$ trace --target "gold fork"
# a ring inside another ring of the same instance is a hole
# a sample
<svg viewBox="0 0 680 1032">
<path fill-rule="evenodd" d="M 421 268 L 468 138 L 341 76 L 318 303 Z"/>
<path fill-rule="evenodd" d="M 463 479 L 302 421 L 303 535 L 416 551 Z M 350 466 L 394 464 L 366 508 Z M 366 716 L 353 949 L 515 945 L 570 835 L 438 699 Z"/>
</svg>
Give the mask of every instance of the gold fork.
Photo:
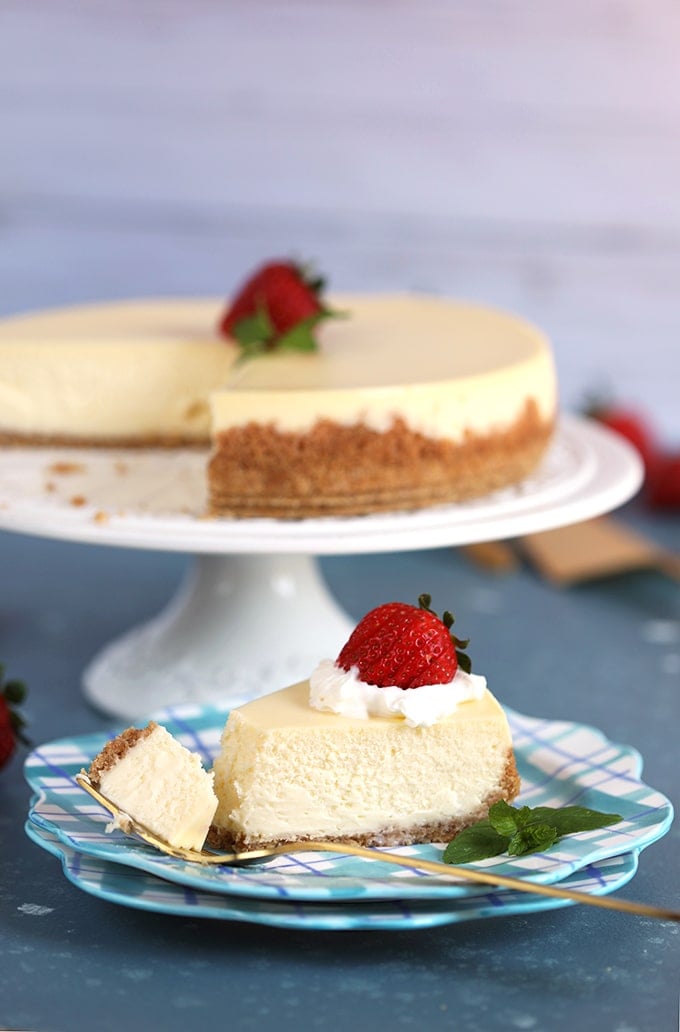
<svg viewBox="0 0 680 1032">
<path fill-rule="evenodd" d="M 278 855 L 300 852 L 325 852 L 347 854 L 427 872 L 449 879 L 470 881 L 485 885 L 493 885 L 549 897 L 569 900 L 573 902 L 665 920 L 680 921 L 680 911 L 606 896 L 596 896 L 555 885 L 545 885 L 483 870 L 396 854 L 353 844 L 328 841 L 305 841 L 286 843 L 269 848 L 232 853 L 207 851 L 174 846 L 128 815 L 93 786 L 85 770 L 75 776 L 75 781 L 112 815 L 117 825 L 127 834 L 134 834 L 163 853 L 182 860 L 207 865 L 239 866 L 252 861 L 263 860 Z"/>
</svg>

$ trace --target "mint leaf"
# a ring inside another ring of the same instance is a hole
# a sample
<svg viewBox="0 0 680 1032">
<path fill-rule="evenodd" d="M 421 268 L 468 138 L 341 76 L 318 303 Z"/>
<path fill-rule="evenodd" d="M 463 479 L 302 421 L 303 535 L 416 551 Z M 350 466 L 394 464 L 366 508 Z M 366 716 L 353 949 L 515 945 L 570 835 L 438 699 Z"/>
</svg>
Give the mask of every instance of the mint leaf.
<svg viewBox="0 0 680 1032">
<path fill-rule="evenodd" d="M 508 844 L 508 854 L 512 856 L 524 855 L 528 853 L 543 851 L 553 845 L 558 840 L 560 836 L 556 828 L 545 823 L 535 823 L 519 828 Z"/>
<path fill-rule="evenodd" d="M 443 856 L 444 863 L 461 864 L 481 860 L 501 854 L 506 850 L 509 840 L 507 836 L 499 835 L 489 821 L 482 821 L 461 831 L 447 846 Z"/>
<path fill-rule="evenodd" d="M 518 829 L 518 817 L 519 811 L 511 806 L 505 800 L 499 800 L 490 807 L 488 817 L 489 822 L 497 833 L 504 836 L 509 839 L 513 836 Z"/>
<path fill-rule="evenodd" d="M 538 808 L 533 809 L 526 805 L 519 808 L 515 808 L 517 827 L 523 827 L 531 823 L 535 823 L 535 815 Z M 540 818 L 540 822 L 544 820 L 544 818 Z"/>
<path fill-rule="evenodd" d="M 506 850 L 512 857 L 547 849 L 565 835 L 598 829 L 621 821 L 623 817 L 614 813 L 605 813 L 575 805 L 558 808 L 544 806 L 530 807 L 513 807 L 502 799 L 490 806 L 488 818 L 465 829 L 448 844 L 442 860 L 447 863 L 466 863 L 498 855 Z"/>
<path fill-rule="evenodd" d="M 537 807 L 532 810 L 532 818 L 540 822 L 547 822 L 555 826 L 560 836 L 598 829 L 621 821 L 623 817 L 614 813 L 604 813 L 578 806 L 569 806 L 561 808 Z"/>
</svg>

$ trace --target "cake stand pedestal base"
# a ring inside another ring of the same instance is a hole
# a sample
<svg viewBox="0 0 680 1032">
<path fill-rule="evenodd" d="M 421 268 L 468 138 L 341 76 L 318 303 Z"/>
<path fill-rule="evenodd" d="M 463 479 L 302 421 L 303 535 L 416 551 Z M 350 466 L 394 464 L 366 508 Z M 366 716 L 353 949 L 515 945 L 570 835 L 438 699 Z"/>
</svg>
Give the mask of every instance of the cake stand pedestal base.
<svg viewBox="0 0 680 1032">
<path fill-rule="evenodd" d="M 177 594 L 159 615 L 108 645 L 87 667 L 82 678 L 85 695 L 94 706 L 113 716 L 135 720 L 168 705 L 218 703 L 237 704 L 308 677 L 321 658 L 336 657 L 355 625 L 335 602 L 320 575 L 315 558 L 304 555 L 198 555 Z"/>
</svg>

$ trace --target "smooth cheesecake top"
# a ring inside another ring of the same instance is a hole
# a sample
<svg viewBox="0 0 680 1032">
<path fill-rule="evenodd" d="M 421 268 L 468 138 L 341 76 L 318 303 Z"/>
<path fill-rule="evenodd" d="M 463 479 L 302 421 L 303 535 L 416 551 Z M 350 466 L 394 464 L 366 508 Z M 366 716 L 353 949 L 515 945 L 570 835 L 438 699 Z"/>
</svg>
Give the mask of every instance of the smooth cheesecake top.
<svg viewBox="0 0 680 1032">
<path fill-rule="evenodd" d="M 539 420 L 551 424 L 557 407 L 557 380 L 550 346 L 544 335 L 530 323 L 502 312 L 479 306 L 430 297 L 389 295 L 381 296 L 338 296 L 332 300 L 333 308 L 342 314 L 325 322 L 319 332 L 320 351 L 312 353 L 271 353 L 252 361 L 237 364 L 224 387 L 211 395 L 213 432 L 246 426 L 250 422 L 273 425 L 277 430 L 305 433 L 321 419 L 347 426 L 362 424 L 378 432 L 387 432 L 400 417 L 410 429 L 429 437 L 462 440 L 466 433 L 502 432 L 514 426 L 532 404 Z"/>
<path fill-rule="evenodd" d="M 525 320 L 490 308 L 418 295 L 339 295 L 331 303 L 338 316 L 325 322 L 319 329 L 320 350 L 312 353 L 274 352 L 240 364 L 231 384 L 236 388 L 309 390 L 396 386 L 439 381 L 450 378 L 479 376 L 531 362 L 551 351 L 544 333 Z M 215 299 L 159 299 L 88 304 L 14 316 L 0 321 L 0 348 L 16 343 L 57 349 L 66 345 L 104 348 L 127 346 L 220 345 L 234 362 L 239 352 L 231 342 L 217 334 L 217 323 L 225 303 Z"/>
<path fill-rule="evenodd" d="M 0 320 L 0 347 L 16 341 L 26 345 L 32 344 L 45 346 L 70 344 L 103 347 L 135 343 L 139 344 L 204 343 L 228 343 L 218 336 L 216 330 L 221 304 L 216 300 L 167 298 L 87 303 L 16 315 Z"/>
<path fill-rule="evenodd" d="M 318 330 L 320 350 L 312 353 L 273 352 L 260 361 L 243 363 L 233 381 L 241 389 L 322 390 L 376 388 L 435 383 L 449 379 L 475 377 L 533 362 L 550 354 L 547 338 L 533 325 L 512 315 L 480 306 L 419 295 L 338 295 L 330 301 L 337 316 L 324 322 Z"/>
<path fill-rule="evenodd" d="M 226 303 L 219 299 L 157 299 L 89 304 L 18 316 L 0 321 L 0 399 L 3 423 L 28 432 L 151 434 L 164 432 L 205 438 L 209 431 L 241 426 L 251 421 L 274 424 L 281 430 L 305 431 L 321 418 L 347 425 L 361 423 L 383 432 L 401 415 L 410 427 L 431 436 L 459 438 L 469 429 L 480 431 L 511 426 L 531 399 L 541 419 L 552 421 L 556 405 L 556 378 L 549 344 L 541 331 L 520 318 L 485 307 L 418 295 L 337 295 L 329 304 L 339 315 L 319 327 L 319 350 L 312 353 L 275 352 L 240 362 L 238 346 L 217 334 L 217 325 Z"/>
<path fill-rule="evenodd" d="M 405 729 L 412 731 L 402 717 L 372 717 L 366 720 L 318 710 L 310 706 L 310 685 L 307 679 L 294 685 L 251 701 L 232 711 L 260 731 L 270 731 L 286 729 L 298 730 L 307 728 L 326 729 L 332 737 L 338 729 L 357 727 L 368 733 L 382 733 L 390 729 Z M 443 719 L 444 722 L 462 722 L 499 718 L 505 723 L 501 707 L 488 688 L 479 699 L 461 703 L 453 713 Z"/>
<path fill-rule="evenodd" d="M 209 393 L 226 381 L 238 348 L 216 335 L 217 302 L 159 300 L 88 304 L 13 317 L 0 322 L 0 429 L 28 436 L 91 441 L 126 439 L 153 442 L 167 438 L 183 441 L 208 441 L 210 430 Z"/>
</svg>

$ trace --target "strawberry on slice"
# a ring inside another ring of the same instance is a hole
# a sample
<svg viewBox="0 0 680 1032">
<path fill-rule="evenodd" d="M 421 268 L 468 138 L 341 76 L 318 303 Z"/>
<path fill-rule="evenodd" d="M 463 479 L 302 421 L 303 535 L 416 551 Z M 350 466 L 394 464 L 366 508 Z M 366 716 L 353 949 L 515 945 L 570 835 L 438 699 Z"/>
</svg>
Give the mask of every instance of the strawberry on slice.
<svg viewBox="0 0 680 1032">
<path fill-rule="evenodd" d="M 237 341 L 247 356 L 277 349 L 312 351 L 318 347 L 313 332 L 322 320 L 335 314 L 324 303 L 322 297 L 324 281 L 291 261 L 272 261 L 257 269 L 239 289 L 221 318 L 219 328 L 221 333 Z"/>
<path fill-rule="evenodd" d="M 432 684 L 445 684 L 451 682 L 459 666 L 468 673 L 471 669 L 470 658 L 462 651 L 469 643 L 455 637 L 451 630 L 455 618 L 447 611 L 441 619 L 430 608 L 431 596 L 424 594 L 419 596 L 419 607 L 399 602 L 387 603 L 372 610 L 360 621 L 338 656 L 337 665 L 347 671 L 356 666 L 362 681 L 382 687 L 394 685 L 406 689 Z"/>
<path fill-rule="evenodd" d="M 13 707 L 23 701 L 26 693 L 25 685 L 18 680 L 4 681 L 4 668 L 0 663 L 0 768 L 4 766 L 10 759 L 15 749 L 17 740 L 27 743 L 23 733 L 25 722 L 18 712 Z"/>
</svg>

